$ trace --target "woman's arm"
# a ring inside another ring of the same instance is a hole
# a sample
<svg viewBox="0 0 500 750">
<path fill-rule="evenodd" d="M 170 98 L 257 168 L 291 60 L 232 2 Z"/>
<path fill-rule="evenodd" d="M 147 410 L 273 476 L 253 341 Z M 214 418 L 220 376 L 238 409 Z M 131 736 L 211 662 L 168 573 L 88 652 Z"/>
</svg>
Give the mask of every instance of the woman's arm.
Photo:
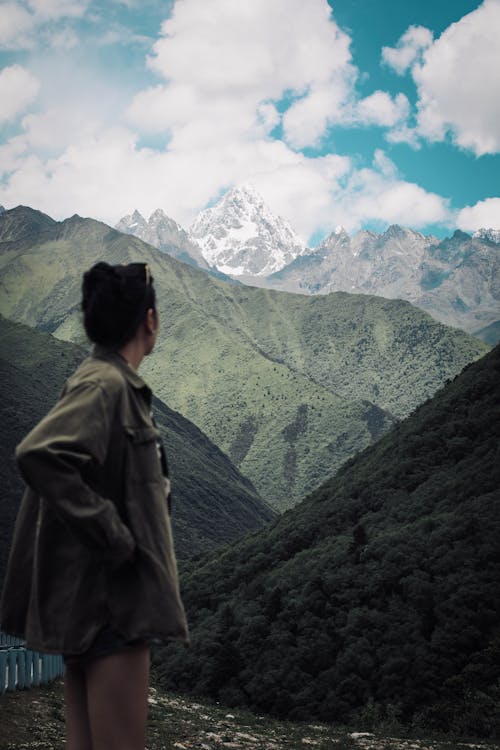
<svg viewBox="0 0 500 750">
<path fill-rule="evenodd" d="M 111 560 L 117 565 L 131 557 L 135 547 L 135 542 L 128 528 L 122 521 L 113 502 L 94 492 L 85 481 L 82 474 L 93 463 L 102 466 L 106 458 L 111 432 L 111 423 L 114 407 L 111 396 L 97 382 L 87 381 L 66 391 L 60 400 L 18 446 L 16 452 L 19 469 L 25 482 L 52 506 L 57 514 L 67 525 L 78 540 L 89 549 Z"/>
</svg>

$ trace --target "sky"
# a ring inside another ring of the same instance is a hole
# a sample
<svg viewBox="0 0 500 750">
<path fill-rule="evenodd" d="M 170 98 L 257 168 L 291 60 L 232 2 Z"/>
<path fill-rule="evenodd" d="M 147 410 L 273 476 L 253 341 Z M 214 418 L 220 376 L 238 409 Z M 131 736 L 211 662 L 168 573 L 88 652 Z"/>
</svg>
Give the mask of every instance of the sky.
<svg viewBox="0 0 500 750">
<path fill-rule="evenodd" d="M 61 220 L 77 213 L 112 224 L 137 208 L 146 218 L 159 207 L 187 229 L 200 210 L 214 203 L 231 186 L 250 182 L 261 194 L 271 210 L 287 219 L 305 242 L 312 246 L 341 225 L 351 234 L 361 229 L 380 231 L 395 223 L 443 238 L 457 229 L 472 232 L 482 227 L 500 228 L 500 0 L 165 0 L 0 0 L 0 204 L 8 209 L 23 203 Z"/>
</svg>

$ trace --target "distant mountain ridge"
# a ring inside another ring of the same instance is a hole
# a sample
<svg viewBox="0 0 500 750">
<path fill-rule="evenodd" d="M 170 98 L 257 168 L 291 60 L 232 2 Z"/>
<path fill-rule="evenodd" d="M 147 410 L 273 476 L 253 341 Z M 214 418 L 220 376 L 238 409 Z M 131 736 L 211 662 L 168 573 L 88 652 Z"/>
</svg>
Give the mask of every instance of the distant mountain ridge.
<svg viewBox="0 0 500 750">
<path fill-rule="evenodd" d="M 364 230 L 351 236 L 340 226 L 314 249 L 306 248 L 288 223 L 271 213 L 258 193 L 250 184 L 232 188 L 212 207 L 200 213 L 189 230 L 189 238 L 199 247 L 206 262 L 243 283 L 302 294 L 326 294 L 336 291 L 405 299 L 427 311 L 439 321 L 491 339 L 497 329 L 490 327 L 500 320 L 500 229 L 478 229 L 472 236 L 458 230 L 452 236 L 441 241 L 436 237 L 393 225 L 381 234 Z M 146 239 L 137 221 L 135 229 L 132 222 L 126 231 Z M 177 251 L 166 250 L 176 257 L 180 257 Z M 117 228 L 125 226 L 122 219 Z"/>
<path fill-rule="evenodd" d="M 474 333 L 500 319 L 500 246 L 490 238 L 496 235 L 492 229 L 472 237 L 458 230 L 449 238 L 442 240 L 394 225 L 382 234 L 366 231 L 360 232 L 351 237 L 343 230 L 331 234 L 313 251 L 300 257 L 267 279 L 272 288 L 314 294 L 323 294 L 341 290 L 353 293 L 374 294 L 392 299 L 402 298 L 424 309 L 440 321 Z"/>
<path fill-rule="evenodd" d="M 291 506 L 339 468 L 345 460 L 383 434 L 397 418 L 403 417 L 472 359 L 487 351 L 487 346 L 461 332 L 444 327 L 408 303 L 361 295 L 338 294 L 305 296 L 228 284 L 161 252 L 133 236 L 121 233 L 100 222 L 75 216 L 60 223 L 24 206 L 0 215 L 0 269 L 3 285 L 0 310 L 6 317 L 46 330 L 65 340 L 83 341 L 79 304 L 82 273 L 99 259 L 118 264 L 141 260 L 152 265 L 162 326 L 155 353 L 143 363 L 143 372 L 160 398 L 195 424 L 230 457 L 239 470 L 251 480 L 262 498 L 281 510 Z"/>
<path fill-rule="evenodd" d="M 203 269 L 208 270 L 210 266 L 203 256 L 200 247 L 191 240 L 188 235 L 176 221 L 166 215 L 162 209 L 156 209 L 147 220 L 136 210 L 130 215 L 123 217 L 115 227 L 118 231 L 133 235 L 164 252 L 168 253 L 177 259 Z"/>
<path fill-rule="evenodd" d="M 485 239 L 500 245 L 500 229 L 494 229 L 490 228 L 488 229 L 484 228 L 480 228 L 480 229 L 474 232 L 472 236 L 475 238 Z"/>
</svg>

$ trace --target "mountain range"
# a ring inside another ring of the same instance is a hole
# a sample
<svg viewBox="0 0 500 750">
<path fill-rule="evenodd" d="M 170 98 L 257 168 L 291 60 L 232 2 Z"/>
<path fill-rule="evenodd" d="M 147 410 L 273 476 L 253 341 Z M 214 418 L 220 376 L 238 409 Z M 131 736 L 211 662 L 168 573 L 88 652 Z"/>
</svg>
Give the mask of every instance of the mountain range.
<svg viewBox="0 0 500 750">
<path fill-rule="evenodd" d="M 500 598 L 499 506 L 500 500 L 500 351 L 500 346 L 470 366 L 379 441 L 346 463 L 334 476 L 294 508 L 255 535 L 183 568 L 182 585 L 192 633 L 192 649 L 165 648 L 155 658 L 155 670 L 161 685 L 169 690 L 203 694 L 226 705 L 238 705 L 299 720 L 369 724 L 398 720 L 418 731 L 438 730 L 464 736 L 500 737 Z"/>
<path fill-rule="evenodd" d="M 333 291 L 375 295 L 393 299 L 405 299 L 427 311 L 438 320 L 477 335 L 490 344 L 499 340 L 500 308 L 500 229 L 482 229 L 471 235 L 458 231 L 444 241 L 394 224 L 383 233 L 362 230 L 352 237 L 340 226 L 314 249 L 307 248 L 284 219 L 274 216 L 255 189 L 248 185 L 230 189 L 215 205 L 199 214 L 187 233 L 177 225 L 176 233 L 169 235 L 169 244 L 165 244 L 157 228 L 159 212 L 171 225 L 176 223 L 157 210 L 147 224 L 137 212 L 118 223 L 117 228 L 135 235 L 181 259 L 189 237 L 191 261 L 201 267 L 212 266 L 246 284 L 305 294 L 327 294 Z"/>
<path fill-rule="evenodd" d="M 200 248 L 188 235 L 177 222 L 167 216 L 161 209 L 156 209 L 147 220 L 136 210 L 130 215 L 123 217 L 115 227 L 118 231 L 136 236 L 159 249 L 184 262 L 209 271 L 211 267 L 205 259 Z"/>
<path fill-rule="evenodd" d="M 174 645 L 154 652 L 154 678 L 167 689 L 207 695 L 229 706 L 244 706 L 297 720 L 371 724 L 400 721 L 417 731 L 437 730 L 464 735 L 500 737 L 500 604 L 499 505 L 500 499 L 500 346 L 493 349 L 463 331 L 442 324 L 408 302 L 364 293 L 299 294 L 229 283 L 102 223 L 75 216 L 60 223 L 29 207 L 0 212 L 0 310 L 9 320 L 0 319 L 0 373 L 5 394 L 0 416 L 6 437 L 1 447 L 4 483 L 1 499 L 0 574 L 7 546 L 5 533 L 21 490 L 11 455 L 14 444 L 55 398 L 64 380 L 88 346 L 83 336 L 79 306 L 81 274 L 99 259 L 112 263 L 149 262 L 154 278 L 162 330 L 153 354 L 144 361 L 141 372 L 156 392 L 155 412 L 169 452 L 174 488 L 174 523 L 181 557 L 197 556 L 181 563 L 181 583 L 193 637 L 189 651 Z M 461 257 L 460 234 L 439 250 L 429 242 L 433 262 L 464 264 L 479 251 L 474 243 Z M 402 228 L 388 230 L 392 256 L 397 258 Z M 469 240 L 495 247 L 492 233 Z M 260 497 L 287 512 L 276 518 Z M 201 557 L 199 553 L 223 542 L 226 546 Z M 252 527 L 252 534 L 226 545 Z M 491 263 L 488 253 L 478 273 Z M 290 263 L 312 254 L 301 252 Z"/>
<path fill-rule="evenodd" d="M 463 332 L 447 328 L 407 302 L 343 293 L 305 296 L 229 284 L 168 256 L 133 236 L 123 234 L 102 223 L 76 216 L 60 222 L 24 206 L 0 215 L 0 268 L 3 284 L 0 312 L 9 318 L 46 331 L 64 339 L 84 344 L 79 308 L 81 276 L 98 259 L 114 263 L 145 261 L 151 265 L 163 328 L 153 355 L 145 360 L 141 369 L 160 399 L 201 428 L 251 482 L 265 501 L 282 510 L 291 506 L 337 470 L 345 460 L 381 436 L 396 420 L 405 416 L 468 363 L 489 348 Z"/>
<path fill-rule="evenodd" d="M 172 482 L 173 526 L 177 553 L 180 558 L 191 557 L 216 546 L 220 546 L 259 528 L 276 515 L 259 497 L 253 486 L 234 466 L 227 457 L 193 424 L 156 398 L 153 404 L 153 411 L 167 451 Z M 87 354 L 86 350 L 68 342 L 61 341 L 48 334 L 8 320 L 0 316 L 0 387 L 5 396 L 0 406 L 0 418 L 2 425 L 2 440 L 0 444 L 0 460 L 2 468 L 2 492 L 0 496 L 0 587 L 6 563 L 13 527 L 23 488 L 14 460 L 14 448 L 40 418 L 44 416 L 56 401 L 65 381 Z"/>
<path fill-rule="evenodd" d="M 452 237 L 442 240 L 394 225 L 382 234 L 364 231 L 351 237 L 343 230 L 333 233 L 312 252 L 299 256 L 289 265 L 267 278 L 274 288 L 322 294 L 342 289 L 354 293 L 376 294 L 388 298 L 403 298 L 427 311 L 438 320 L 471 332 L 479 333 L 500 318 L 500 246 L 491 238 L 495 236 L 492 231 L 473 237 L 457 230 Z"/>
</svg>

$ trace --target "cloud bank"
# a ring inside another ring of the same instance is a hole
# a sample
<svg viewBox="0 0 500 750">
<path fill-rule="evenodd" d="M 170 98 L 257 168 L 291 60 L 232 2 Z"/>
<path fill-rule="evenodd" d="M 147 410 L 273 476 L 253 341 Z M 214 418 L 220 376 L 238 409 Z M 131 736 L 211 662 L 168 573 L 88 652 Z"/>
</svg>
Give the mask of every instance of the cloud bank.
<svg viewBox="0 0 500 750">
<path fill-rule="evenodd" d="M 39 81 L 30 71 L 19 65 L 12 66 L 3 68 L 0 72 L 0 100 L 2 104 L 0 108 L 0 123 L 5 122 L 9 122 L 26 109 L 27 106 L 33 102 L 37 95 L 40 87 Z"/>
<path fill-rule="evenodd" d="M 29 110 L 37 97 L 39 81 L 28 69 L 17 65 L 0 71 L 0 89 L 23 92 L 12 97 L 8 119 L 18 118 L 18 131 L 0 150 L 0 203 L 11 206 L 23 201 L 59 218 L 78 212 L 112 223 L 135 208 L 148 215 L 159 206 L 186 227 L 198 212 L 233 184 L 252 181 L 273 210 L 289 219 L 305 241 L 313 234 L 340 224 L 353 232 L 368 222 L 407 224 L 416 228 L 437 223 L 452 226 L 454 217 L 448 200 L 404 179 L 387 155 L 377 150 L 371 164 L 362 168 L 348 155 L 321 152 L 322 140 L 337 126 L 383 128 L 391 142 L 443 138 L 449 130 L 460 145 L 478 151 L 479 137 L 484 148 L 489 131 L 499 127 L 500 117 L 491 125 L 499 102 L 478 103 L 480 117 L 475 118 L 448 88 L 451 71 L 444 63 L 449 56 L 456 60 L 496 17 L 500 0 L 488 0 L 476 11 L 449 28 L 435 42 L 427 28 L 411 26 L 394 48 L 384 48 L 384 62 L 401 74 L 410 69 L 418 88 L 418 127 L 410 127 L 411 105 L 406 95 L 377 90 L 362 99 L 357 92 L 358 71 L 351 56 L 349 35 L 336 24 L 327 0 L 255 0 L 251 3 L 231 3 L 226 0 L 181 0 L 174 5 L 149 53 L 146 63 L 155 82 L 136 92 L 112 118 L 109 107 L 87 105 L 93 91 L 79 91 L 80 102 L 65 82 L 49 107 Z M 32 24 L 81 15 L 93 7 L 83 0 L 32 0 L 0 5 L 0 36 L 4 8 L 17 20 L 17 41 L 29 32 L 27 16 Z M 489 75 L 497 52 L 477 47 L 474 74 Z M 19 88 L 12 82 L 25 76 Z M 487 113 L 487 124 L 478 122 Z"/>
<path fill-rule="evenodd" d="M 448 137 L 458 146 L 471 152 L 477 156 L 498 153 L 500 149 L 500 46 L 498 42 L 498 31 L 500 27 L 500 0 L 486 0 L 478 8 L 447 28 L 438 39 L 433 41 L 431 32 L 423 27 L 410 26 L 394 48 L 383 47 L 382 60 L 400 74 L 410 69 L 418 94 L 416 124 L 415 132 L 406 131 L 410 140 L 418 136 L 432 142 L 443 141 Z"/>
</svg>

